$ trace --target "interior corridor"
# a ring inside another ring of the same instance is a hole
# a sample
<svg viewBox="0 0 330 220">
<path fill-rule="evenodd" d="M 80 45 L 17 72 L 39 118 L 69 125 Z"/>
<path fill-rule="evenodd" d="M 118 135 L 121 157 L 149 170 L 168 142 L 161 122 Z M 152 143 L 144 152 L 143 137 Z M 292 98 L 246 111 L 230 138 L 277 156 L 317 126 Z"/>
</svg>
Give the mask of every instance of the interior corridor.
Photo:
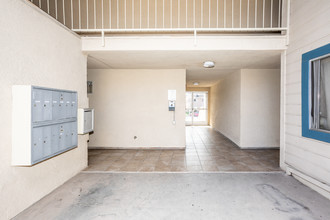
<svg viewBox="0 0 330 220">
<path fill-rule="evenodd" d="M 224 136 L 209 127 L 203 126 L 188 126 L 186 129 L 186 150 L 95 150 L 89 150 L 89 158 L 88 156 L 89 166 L 84 171 L 98 171 L 121 172 L 227 172 L 231 172 L 236 171 L 240 172 L 259 171 L 280 171 L 279 164 L 279 150 L 241 150 L 232 142 Z"/>
</svg>

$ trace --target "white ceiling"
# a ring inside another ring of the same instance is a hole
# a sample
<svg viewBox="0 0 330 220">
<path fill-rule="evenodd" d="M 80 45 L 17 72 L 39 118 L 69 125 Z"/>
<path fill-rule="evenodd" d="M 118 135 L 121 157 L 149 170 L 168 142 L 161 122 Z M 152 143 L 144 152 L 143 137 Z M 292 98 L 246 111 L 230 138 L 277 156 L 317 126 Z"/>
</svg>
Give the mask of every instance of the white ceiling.
<svg viewBox="0 0 330 220">
<path fill-rule="evenodd" d="M 199 82 L 199 86 L 203 86 L 208 87 L 213 85 L 219 81 L 225 75 L 240 69 L 251 69 L 255 68 L 262 69 L 269 69 L 280 68 L 280 51 L 124 51 L 110 51 L 106 52 L 93 52 L 89 53 L 88 62 L 88 68 L 91 69 L 169 69 L 187 69 L 187 85 L 192 86 L 193 82 Z M 203 68 L 203 62 L 208 60 L 215 61 L 215 67 L 212 69 L 207 69 Z"/>
</svg>

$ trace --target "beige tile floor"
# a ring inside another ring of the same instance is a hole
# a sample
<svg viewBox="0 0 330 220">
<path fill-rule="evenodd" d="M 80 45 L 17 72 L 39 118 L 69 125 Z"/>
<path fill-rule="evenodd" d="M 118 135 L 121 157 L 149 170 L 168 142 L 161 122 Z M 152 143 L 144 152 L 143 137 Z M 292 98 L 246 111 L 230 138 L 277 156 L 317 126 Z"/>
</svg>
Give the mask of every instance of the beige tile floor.
<svg viewBox="0 0 330 220">
<path fill-rule="evenodd" d="M 187 145 L 185 150 L 89 150 L 89 167 L 84 171 L 137 172 L 208 172 L 231 171 L 279 171 L 279 150 L 242 150 L 221 134 L 208 127 L 186 127 L 186 143 Z"/>
</svg>

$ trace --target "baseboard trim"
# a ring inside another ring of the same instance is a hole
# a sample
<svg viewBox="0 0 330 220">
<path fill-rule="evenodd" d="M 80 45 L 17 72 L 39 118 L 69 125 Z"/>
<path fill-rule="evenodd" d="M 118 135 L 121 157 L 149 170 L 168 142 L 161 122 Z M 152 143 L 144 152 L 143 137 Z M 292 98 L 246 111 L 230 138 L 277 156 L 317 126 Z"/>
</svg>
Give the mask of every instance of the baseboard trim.
<svg viewBox="0 0 330 220">
<path fill-rule="evenodd" d="M 90 150 L 122 150 L 184 150 L 186 149 L 185 145 L 184 147 L 97 147 L 91 146 L 87 148 Z"/>
<path fill-rule="evenodd" d="M 234 141 L 231 139 L 226 135 L 215 128 L 213 128 L 214 130 L 222 136 L 224 137 L 232 143 L 235 147 L 240 148 L 238 144 Z"/>
<path fill-rule="evenodd" d="M 278 150 L 281 148 L 279 147 L 239 147 L 240 149 L 245 150 Z"/>
<path fill-rule="evenodd" d="M 280 149 L 280 147 L 273 147 L 275 146 L 271 147 L 244 147 L 238 146 L 240 145 L 228 137 L 227 136 L 227 135 L 214 128 L 213 129 L 221 135 L 223 136 L 231 142 L 238 148 L 244 150 L 273 150 L 277 149 L 276 150 Z"/>
</svg>

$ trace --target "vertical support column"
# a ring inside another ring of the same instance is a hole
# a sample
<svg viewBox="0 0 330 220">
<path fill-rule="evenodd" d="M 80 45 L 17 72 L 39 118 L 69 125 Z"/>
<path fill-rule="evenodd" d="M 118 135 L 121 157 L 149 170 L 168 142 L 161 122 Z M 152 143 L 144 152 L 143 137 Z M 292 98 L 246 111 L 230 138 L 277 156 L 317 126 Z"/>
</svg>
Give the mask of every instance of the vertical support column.
<svg viewBox="0 0 330 220">
<path fill-rule="evenodd" d="M 73 1 L 71 0 L 71 5 L 70 3 L 71 7 L 71 29 L 75 28 L 73 26 Z"/>
<path fill-rule="evenodd" d="M 209 29 L 211 26 L 211 1 L 209 0 Z"/>
<path fill-rule="evenodd" d="M 95 0 L 94 1 L 94 27 L 96 30 L 96 4 Z"/>
<path fill-rule="evenodd" d="M 234 28 L 234 0 L 232 0 L 232 28 Z"/>
<path fill-rule="evenodd" d="M 65 4 L 64 0 L 62 0 L 63 16 L 63 23 L 66 27 L 66 23 L 65 10 Z"/>
<path fill-rule="evenodd" d="M 89 0 L 86 0 L 86 26 L 88 30 L 89 28 Z"/>
<path fill-rule="evenodd" d="M 142 0 L 140 0 L 140 9 L 139 7 L 140 11 L 140 30 L 142 27 Z M 119 0 L 117 0 L 117 1 L 118 1 Z"/>
<path fill-rule="evenodd" d="M 250 0 L 248 0 L 247 7 L 247 28 L 249 28 L 249 21 L 250 7 Z"/>
<path fill-rule="evenodd" d="M 224 28 L 226 28 L 226 9 L 227 11 L 226 6 L 226 1 L 228 0 L 224 0 Z"/>
<path fill-rule="evenodd" d="M 193 0 L 193 28 L 196 28 L 196 21 L 195 16 L 196 18 L 196 12 L 195 11 L 196 9 L 195 4 L 195 0 Z"/>
<path fill-rule="evenodd" d="M 156 30 L 158 25 L 157 24 L 157 1 L 159 0 L 155 0 L 155 26 Z"/>
<path fill-rule="evenodd" d="M 119 29 L 119 0 L 117 0 L 117 29 Z M 141 1 L 142 0 L 140 0 L 140 1 Z"/>
<path fill-rule="evenodd" d="M 188 26 L 188 0 L 186 0 L 186 29 Z"/>
<path fill-rule="evenodd" d="M 216 15 L 217 18 L 216 26 L 218 29 L 219 25 L 219 0 L 217 0 L 217 12 L 216 10 L 217 16 Z"/>
<path fill-rule="evenodd" d="M 47 13 L 49 14 L 50 13 L 49 0 L 47 0 Z"/>
<path fill-rule="evenodd" d="M 280 115 L 280 167 L 284 170 L 286 170 L 285 159 L 285 150 L 286 146 L 285 139 L 285 134 L 286 126 L 285 128 L 286 117 L 285 113 L 286 113 L 286 67 L 286 51 L 281 52 L 281 88 Z"/>
<path fill-rule="evenodd" d="M 104 28 L 104 0 L 101 0 L 101 24 L 103 30 Z"/>
<path fill-rule="evenodd" d="M 134 0 L 132 0 L 132 29 L 136 28 L 135 27 L 135 16 L 134 9 L 135 11 L 134 4 Z"/>
<path fill-rule="evenodd" d="M 149 30 L 150 22 L 150 0 L 148 0 L 147 3 L 147 8 L 148 6 L 147 11 L 147 27 Z M 125 1 L 126 3 L 126 0 Z"/>
<path fill-rule="evenodd" d="M 78 8 L 79 22 L 79 29 L 81 29 L 81 0 L 79 0 L 78 3 Z"/>
<path fill-rule="evenodd" d="M 173 16 L 172 9 L 172 0 L 170 0 L 170 28 L 172 29 Z"/>
<path fill-rule="evenodd" d="M 274 27 L 273 26 L 273 0 L 271 0 L 271 6 L 270 19 L 270 28 Z"/>
<path fill-rule="evenodd" d="M 126 6 L 127 8 L 126 0 L 125 0 L 124 5 L 124 11 L 125 21 L 124 19 L 125 23 L 125 30 L 127 27 L 127 15 Z"/>
<path fill-rule="evenodd" d="M 263 0 L 263 12 L 262 25 L 263 29 L 265 26 L 264 27 L 265 20 L 265 0 Z"/>
<path fill-rule="evenodd" d="M 163 20 L 162 18 L 163 22 L 163 28 L 165 28 L 165 2 L 164 1 L 166 0 L 163 0 Z"/>
<path fill-rule="evenodd" d="M 57 0 L 55 0 L 55 15 L 56 21 L 58 19 L 58 15 L 57 6 Z"/>
<path fill-rule="evenodd" d="M 242 27 L 241 22 L 242 24 L 242 0 L 240 0 L 240 25 L 239 23 L 240 29 Z"/>
<path fill-rule="evenodd" d="M 201 24 L 200 28 L 203 28 L 203 16 L 204 18 L 203 11 L 203 0 L 201 0 Z"/>
<path fill-rule="evenodd" d="M 290 38 L 289 34 L 290 36 L 290 26 L 289 28 L 290 24 L 290 9 L 291 11 L 290 6 L 290 0 L 287 0 L 287 19 L 286 17 L 287 25 L 286 23 L 287 32 L 286 30 L 287 42 L 286 42 L 288 46 L 289 44 Z"/>
<path fill-rule="evenodd" d="M 279 28 L 282 27 L 281 23 L 282 9 L 281 5 L 282 1 L 283 0 L 279 0 L 279 4 L 278 15 L 278 26 Z"/>
<path fill-rule="evenodd" d="M 181 17 L 180 13 L 181 15 L 180 11 L 181 9 L 180 8 L 180 4 L 181 4 L 180 0 L 178 0 L 178 24 L 177 28 L 180 28 L 180 15 Z"/>
<path fill-rule="evenodd" d="M 258 0 L 255 0 L 255 28 L 257 28 L 257 14 L 258 4 Z"/>
<path fill-rule="evenodd" d="M 109 26 L 110 30 L 112 27 L 112 23 L 111 25 L 112 21 L 111 23 L 112 19 L 111 5 L 112 4 L 111 0 L 109 0 Z"/>
</svg>

